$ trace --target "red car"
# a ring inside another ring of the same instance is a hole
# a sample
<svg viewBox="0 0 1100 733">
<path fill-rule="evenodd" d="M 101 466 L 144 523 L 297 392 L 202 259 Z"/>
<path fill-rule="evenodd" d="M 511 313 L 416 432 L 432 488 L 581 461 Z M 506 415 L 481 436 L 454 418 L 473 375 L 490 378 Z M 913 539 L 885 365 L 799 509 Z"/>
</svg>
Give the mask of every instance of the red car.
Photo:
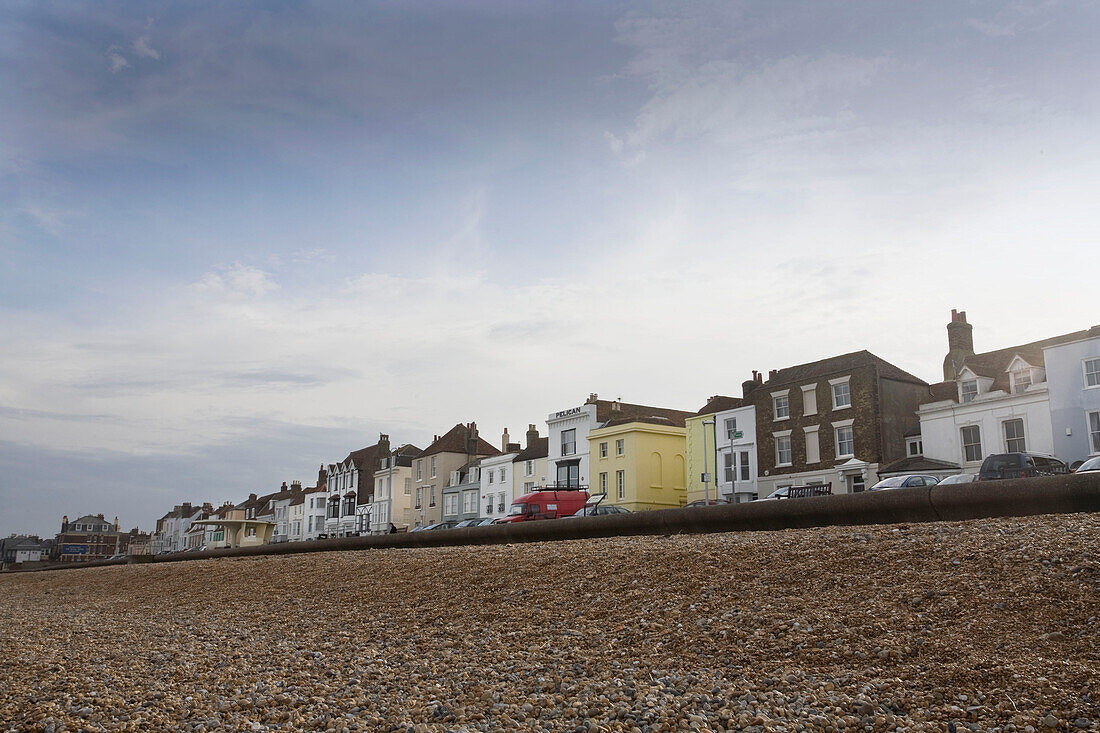
<svg viewBox="0 0 1100 733">
<path fill-rule="evenodd" d="M 584 507 L 589 499 L 589 493 L 584 490 L 566 490 L 547 489 L 535 491 L 517 498 L 511 505 L 508 515 L 495 521 L 499 523 L 516 522 L 558 518 L 572 515 Z"/>
</svg>

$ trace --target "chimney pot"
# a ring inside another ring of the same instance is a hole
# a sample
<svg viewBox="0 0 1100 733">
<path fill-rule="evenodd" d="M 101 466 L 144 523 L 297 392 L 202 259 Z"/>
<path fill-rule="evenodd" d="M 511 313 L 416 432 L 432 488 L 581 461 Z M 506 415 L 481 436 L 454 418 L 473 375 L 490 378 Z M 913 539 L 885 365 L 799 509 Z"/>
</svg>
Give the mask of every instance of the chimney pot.
<svg viewBox="0 0 1100 733">
<path fill-rule="evenodd" d="M 769 370 L 769 380 L 774 379 L 777 374 L 778 370 L 772 369 L 773 370 Z"/>
<path fill-rule="evenodd" d="M 508 452 L 508 448 L 510 444 L 510 437 L 509 432 L 507 427 L 505 427 L 503 432 L 502 439 L 502 452 Z"/>
</svg>

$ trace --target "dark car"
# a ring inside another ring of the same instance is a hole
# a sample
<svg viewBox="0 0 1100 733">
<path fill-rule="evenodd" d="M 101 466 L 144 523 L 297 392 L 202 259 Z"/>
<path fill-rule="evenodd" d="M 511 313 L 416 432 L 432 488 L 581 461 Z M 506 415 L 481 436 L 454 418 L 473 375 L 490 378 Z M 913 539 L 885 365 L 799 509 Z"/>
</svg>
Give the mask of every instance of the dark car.
<svg viewBox="0 0 1100 733">
<path fill-rule="evenodd" d="M 1017 452 L 1019 453 L 992 454 L 985 459 L 978 474 L 978 480 L 983 481 L 1057 475 L 1069 473 L 1068 465 L 1055 457 L 1033 453 Z"/>
<path fill-rule="evenodd" d="M 426 531 L 449 529 L 455 528 L 458 522 L 454 520 L 448 520 L 427 526 Z"/>
<path fill-rule="evenodd" d="M 477 526 L 484 520 L 481 519 L 466 519 L 468 520 L 463 520 L 454 525 L 454 528 L 461 528 Z"/>
<path fill-rule="evenodd" d="M 732 503 L 728 500 L 723 498 L 713 498 L 715 499 L 704 500 L 702 499 L 693 501 L 686 504 L 684 508 L 693 508 L 706 506 L 725 505 Z"/>
</svg>

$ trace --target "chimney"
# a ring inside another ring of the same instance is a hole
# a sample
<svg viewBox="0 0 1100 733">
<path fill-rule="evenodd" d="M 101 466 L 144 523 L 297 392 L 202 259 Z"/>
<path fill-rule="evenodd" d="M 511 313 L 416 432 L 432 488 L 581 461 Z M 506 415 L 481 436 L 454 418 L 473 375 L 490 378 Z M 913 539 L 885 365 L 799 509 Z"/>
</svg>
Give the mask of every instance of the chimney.
<svg viewBox="0 0 1100 733">
<path fill-rule="evenodd" d="M 189 502 L 185 502 L 181 507 L 182 516 L 191 516 L 192 512 L 192 506 Z"/>
<path fill-rule="evenodd" d="M 774 379 L 776 377 L 778 370 L 772 369 L 773 370 L 769 370 L 769 374 L 768 379 L 770 381 Z"/>
<path fill-rule="evenodd" d="M 101 513 L 99 514 L 97 514 L 97 516 L 100 520 L 104 520 L 105 519 L 103 514 Z"/>
<path fill-rule="evenodd" d="M 467 455 L 472 456 L 477 455 L 479 438 L 476 422 L 467 423 Z"/>
<path fill-rule="evenodd" d="M 249 501 L 251 502 L 255 502 L 258 498 L 257 494 L 253 493 L 249 493 Z"/>
<path fill-rule="evenodd" d="M 503 433 L 502 437 L 501 448 L 502 452 L 507 452 L 510 441 L 510 437 L 509 432 L 507 427 L 505 427 Z"/>
<path fill-rule="evenodd" d="M 967 321 L 965 311 L 951 310 L 951 322 L 947 325 L 949 350 L 943 365 L 944 381 L 952 381 L 956 379 L 964 364 L 966 357 L 974 355 L 973 339 L 972 332 L 973 328 Z"/>
<path fill-rule="evenodd" d="M 117 514 L 114 520 L 114 531 L 118 532 L 119 530 L 119 520 L 117 516 Z"/>
<path fill-rule="evenodd" d="M 611 411 L 616 412 L 621 411 L 621 402 L 617 399 L 611 402 Z"/>
<path fill-rule="evenodd" d="M 377 470 L 381 467 L 382 457 L 384 456 L 388 458 L 391 451 L 389 434 L 380 433 L 379 437 L 376 464 L 373 468 Z"/>
<path fill-rule="evenodd" d="M 747 399 L 752 391 L 758 386 L 756 379 L 758 373 L 754 370 L 752 379 L 742 382 L 742 386 L 743 398 Z"/>
<path fill-rule="evenodd" d="M 529 449 L 533 447 L 539 438 L 539 434 L 535 424 L 529 424 L 529 426 L 526 435 L 526 448 Z"/>
<path fill-rule="evenodd" d="M 64 533 L 68 531 L 69 521 L 67 515 L 64 515 L 62 521 L 61 532 Z"/>
<path fill-rule="evenodd" d="M 288 486 L 286 482 L 285 481 L 281 483 L 280 492 L 284 492 L 287 490 Z"/>
<path fill-rule="evenodd" d="M 585 403 L 586 404 L 595 404 L 598 399 L 598 393 L 591 393 Z"/>
<path fill-rule="evenodd" d="M 291 484 L 291 491 L 302 491 L 302 485 L 300 480 L 294 480 Z"/>
</svg>

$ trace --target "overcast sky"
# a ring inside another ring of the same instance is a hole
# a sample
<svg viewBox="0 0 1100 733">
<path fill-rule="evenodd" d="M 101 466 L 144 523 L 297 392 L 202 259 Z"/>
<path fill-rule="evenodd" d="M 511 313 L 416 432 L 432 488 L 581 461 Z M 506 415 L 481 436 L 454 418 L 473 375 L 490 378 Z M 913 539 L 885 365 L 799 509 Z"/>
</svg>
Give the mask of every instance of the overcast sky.
<svg viewBox="0 0 1100 733">
<path fill-rule="evenodd" d="M 56 533 L 62 514 L 101 513 L 147 530 L 178 502 L 239 500 L 297 478 L 312 484 L 319 466 L 375 441 L 379 432 L 422 446 L 458 422 L 475 421 L 493 444 L 505 425 L 515 435 L 590 394 L 694 411 L 713 394 L 737 394 L 747 374 L 865 348 L 931 382 L 940 378 L 950 308 L 966 309 L 981 351 L 1094 325 L 1100 170 L 1100 5 L 1089 2 L 653 2 L 55 3 L 33 0 L 0 4 L 0 532 Z"/>
</svg>

